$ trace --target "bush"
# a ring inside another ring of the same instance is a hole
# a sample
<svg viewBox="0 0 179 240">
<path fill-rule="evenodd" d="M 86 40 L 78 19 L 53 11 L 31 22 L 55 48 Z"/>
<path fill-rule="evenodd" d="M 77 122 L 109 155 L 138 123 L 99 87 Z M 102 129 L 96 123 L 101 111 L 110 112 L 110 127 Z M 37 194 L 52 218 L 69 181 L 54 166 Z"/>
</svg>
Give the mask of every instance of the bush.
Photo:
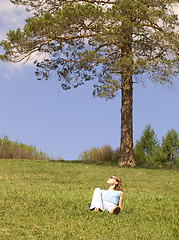
<svg viewBox="0 0 179 240">
<path fill-rule="evenodd" d="M 18 140 L 14 142 L 15 141 L 8 140 L 10 139 L 6 136 L 2 136 L 4 137 L 0 138 L 0 158 L 3 159 L 22 159 L 41 160 L 48 160 L 49 158 L 47 154 L 37 150 L 37 148 L 33 145 L 27 145 L 19 142 Z"/>
<path fill-rule="evenodd" d="M 113 163 L 117 164 L 119 158 L 119 154 L 118 156 L 116 155 L 120 152 L 119 151 L 118 149 L 113 151 L 111 147 L 109 145 L 105 145 L 100 148 L 98 147 L 96 148 L 94 147 L 89 150 L 83 151 L 82 155 L 81 153 L 78 159 L 80 161 L 84 161 L 97 164 L 109 163 Z"/>
</svg>

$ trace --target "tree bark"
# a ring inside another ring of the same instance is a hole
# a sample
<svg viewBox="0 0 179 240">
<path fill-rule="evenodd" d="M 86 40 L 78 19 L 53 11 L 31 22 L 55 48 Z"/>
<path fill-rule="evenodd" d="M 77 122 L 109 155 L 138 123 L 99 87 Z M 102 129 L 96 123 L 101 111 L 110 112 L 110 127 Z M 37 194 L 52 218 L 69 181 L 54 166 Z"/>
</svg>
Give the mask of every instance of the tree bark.
<svg viewBox="0 0 179 240">
<path fill-rule="evenodd" d="M 120 149 L 119 166 L 128 165 L 135 167 L 135 163 L 133 145 L 133 82 L 132 78 L 133 72 L 133 64 L 132 41 L 132 27 L 131 20 L 127 17 L 126 17 L 126 21 L 122 23 L 122 33 L 124 41 L 123 40 L 123 45 L 121 48 L 121 84 L 122 88 L 121 111 L 121 134 Z M 124 16 L 128 16 L 127 15 L 126 12 L 124 10 Z"/>
<path fill-rule="evenodd" d="M 125 81 L 124 87 L 122 87 L 122 93 L 121 120 L 121 132 L 120 151 L 119 166 L 128 165 L 135 167 L 135 163 L 133 145 L 133 86 L 132 77 L 128 80 L 123 80 L 124 83 Z"/>
</svg>

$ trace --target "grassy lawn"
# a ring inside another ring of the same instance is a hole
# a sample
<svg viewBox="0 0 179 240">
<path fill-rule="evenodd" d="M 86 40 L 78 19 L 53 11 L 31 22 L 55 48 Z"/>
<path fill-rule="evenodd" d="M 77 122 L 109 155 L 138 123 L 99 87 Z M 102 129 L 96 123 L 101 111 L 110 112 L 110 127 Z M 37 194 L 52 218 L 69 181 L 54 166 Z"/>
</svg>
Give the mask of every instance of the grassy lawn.
<svg viewBox="0 0 179 240">
<path fill-rule="evenodd" d="M 15 160 L 0 160 L 0 240 L 36 240 L 34 239 L 50 240 L 62 239 L 63 240 L 83 239 L 90 240 L 115 240 L 122 239 L 126 240 L 141 239 L 145 240 L 149 239 L 168 240 L 179 239 L 178 230 L 179 176 L 179 172 L 175 170 L 163 170 L 131 168 L 123 168 L 108 166 L 102 166 L 88 165 L 79 163 L 51 162 L 39 162 Z M 94 188 L 98 186 L 103 189 L 107 189 L 106 179 L 113 174 L 119 175 L 123 179 L 124 197 L 123 211 L 118 216 L 109 214 L 107 212 L 101 213 L 90 212 L 87 208 L 88 204 L 91 200 Z"/>
</svg>

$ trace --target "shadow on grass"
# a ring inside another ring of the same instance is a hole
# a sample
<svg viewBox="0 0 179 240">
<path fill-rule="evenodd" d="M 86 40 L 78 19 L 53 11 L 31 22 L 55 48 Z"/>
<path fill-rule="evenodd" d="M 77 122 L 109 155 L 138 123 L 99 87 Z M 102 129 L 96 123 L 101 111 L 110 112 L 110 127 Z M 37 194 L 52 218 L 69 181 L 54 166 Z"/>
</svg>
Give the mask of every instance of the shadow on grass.
<svg viewBox="0 0 179 240">
<path fill-rule="evenodd" d="M 90 161 L 84 160 L 86 161 L 80 160 L 55 160 L 51 159 L 50 161 L 56 163 L 64 163 L 69 164 L 67 163 L 80 164 L 90 165 L 105 166 L 110 166 L 117 167 L 117 165 L 120 169 L 120 166 L 118 166 L 118 162 L 114 161 L 109 162 L 95 161 Z M 137 163 L 136 161 L 136 169 L 158 169 L 175 170 L 179 170 L 179 166 L 172 164 L 171 165 L 167 164 L 148 163 Z M 127 165 L 125 166 L 121 167 L 123 168 L 132 168 L 131 166 Z"/>
</svg>

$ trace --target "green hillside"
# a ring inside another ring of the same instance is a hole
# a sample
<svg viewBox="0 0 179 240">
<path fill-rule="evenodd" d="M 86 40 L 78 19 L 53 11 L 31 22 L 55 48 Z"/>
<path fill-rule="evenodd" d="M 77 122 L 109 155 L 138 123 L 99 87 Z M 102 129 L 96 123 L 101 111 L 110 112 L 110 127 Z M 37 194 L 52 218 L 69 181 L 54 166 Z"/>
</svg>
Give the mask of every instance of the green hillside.
<svg viewBox="0 0 179 240">
<path fill-rule="evenodd" d="M 179 194 L 178 195 L 179 172 L 175 170 L 171 170 L 128 168 L 122 168 L 110 166 L 99 166 L 80 163 L 64 162 L 8 160 L 0 160 L 0 238 L 2 240 L 34 240 L 39 239 L 46 240 L 74 240 L 78 239 L 95 240 L 123 240 L 144 239 L 171 240 L 178 239 L 178 231 L 177 227 Z M 94 187 L 107 188 L 106 179 L 113 174 L 119 175 L 123 179 L 124 197 L 123 211 L 118 215 L 112 215 L 106 212 L 101 213 L 90 212 L 87 208 L 88 204 L 91 200 Z"/>
</svg>

